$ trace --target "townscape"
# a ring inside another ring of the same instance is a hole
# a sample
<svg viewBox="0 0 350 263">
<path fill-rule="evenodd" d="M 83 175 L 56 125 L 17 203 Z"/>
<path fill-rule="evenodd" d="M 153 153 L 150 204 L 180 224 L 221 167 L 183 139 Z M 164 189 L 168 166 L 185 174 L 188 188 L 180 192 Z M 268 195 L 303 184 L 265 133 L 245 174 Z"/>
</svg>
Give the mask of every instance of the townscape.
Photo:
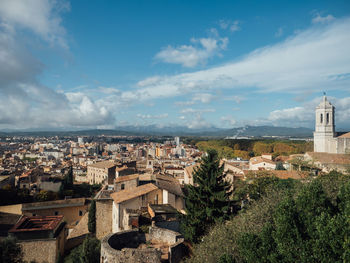
<svg viewBox="0 0 350 263">
<path fill-rule="evenodd" d="M 187 215 L 185 197 L 188 185 L 196 186 L 198 182 L 194 175 L 200 171 L 201 161 L 207 153 L 199 150 L 197 146 L 182 143 L 180 137 L 169 138 L 162 142 L 153 142 L 146 138 L 119 136 L 75 137 L 15 137 L 7 136 L 1 138 L 1 193 L 0 220 L 2 238 L 9 236 L 16 237 L 22 249 L 24 260 L 31 262 L 55 262 L 83 243 L 86 238 L 92 235 L 101 242 L 100 249 L 95 256 L 102 262 L 178 262 L 188 255 L 189 246 L 184 241 L 179 214 Z M 239 182 L 253 182 L 255 178 L 267 177 L 271 178 L 303 180 L 334 171 L 349 173 L 350 157 L 347 152 L 350 147 L 350 133 L 335 134 L 333 120 L 323 121 L 321 116 L 334 116 L 334 108 L 325 97 L 316 110 L 316 128 L 314 144 L 315 151 L 288 155 L 277 156 L 272 153 L 266 153 L 246 159 L 239 157 L 229 159 L 222 157 L 220 161 L 229 189 L 239 190 Z M 249 193 L 235 201 L 236 209 L 240 210 L 250 202 Z M 337 137 L 343 148 L 329 146 Z M 344 153 L 332 153 L 330 149 L 337 149 Z"/>
<path fill-rule="evenodd" d="M 0 0 L 0 263 L 329 263 L 350 261 L 350 0 L 266 1 L 160 0 L 95 1 L 88 0 Z"/>
</svg>

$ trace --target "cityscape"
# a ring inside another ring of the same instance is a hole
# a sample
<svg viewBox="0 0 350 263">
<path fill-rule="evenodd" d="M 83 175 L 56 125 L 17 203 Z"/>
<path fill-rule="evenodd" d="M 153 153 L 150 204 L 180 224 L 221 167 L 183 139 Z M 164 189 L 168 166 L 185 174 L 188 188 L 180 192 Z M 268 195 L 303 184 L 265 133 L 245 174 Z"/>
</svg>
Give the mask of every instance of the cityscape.
<svg viewBox="0 0 350 263">
<path fill-rule="evenodd" d="M 244 263 L 267 262 L 350 262 L 350 53 L 347 46 L 350 41 L 350 1 L 252 1 L 101 1 L 0 0 L 0 262 L 41 263 L 167 263 L 194 262 Z"/>
</svg>

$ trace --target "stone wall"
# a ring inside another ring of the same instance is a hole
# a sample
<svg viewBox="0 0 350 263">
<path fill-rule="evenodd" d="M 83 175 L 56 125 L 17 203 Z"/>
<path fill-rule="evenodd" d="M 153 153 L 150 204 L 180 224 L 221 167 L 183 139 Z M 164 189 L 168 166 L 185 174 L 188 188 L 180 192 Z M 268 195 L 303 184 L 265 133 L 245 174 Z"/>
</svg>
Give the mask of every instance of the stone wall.
<svg viewBox="0 0 350 263">
<path fill-rule="evenodd" d="M 145 234 L 139 234 L 137 230 L 128 230 L 117 233 L 108 235 L 101 240 L 101 263 L 132 263 L 136 262 L 141 263 L 150 263 L 148 262 L 161 263 L 161 251 L 157 249 L 151 248 L 137 249 L 139 244 L 145 242 Z"/>
<path fill-rule="evenodd" d="M 51 263 L 55 263 L 58 255 L 57 247 L 57 243 L 56 239 L 52 239 L 50 240 L 41 240 L 23 241 L 19 242 L 20 246 L 22 247 L 23 255 L 23 259 L 28 262 L 34 261 L 38 263 L 45 263 L 43 262 Z"/>
<path fill-rule="evenodd" d="M 151 227 L 149 230 L 150 239 L 165 242 L 169 244 L 173 244 L 179 242 L 183 242 L 184 240 L 183 236 L 179 233 L 174 231 L 162 228 L 156 227 Z"/>
<path fill-rule="evenodd" d="M 108 199 L 106 200 L 96 200 L 96 236 L 99 240 L 100 239 L 112 232 L 112 205 L 113 201 L 112 199 Z"/>
<path fill-rule="evenodd" d="M 147 243 L 145 234 L 139 233 L 138 230 L 128 230 L 108 235 L 101 240 L 101 263 L 116 263 L 129 262 L 150 263 L 148 262 L 160 263 L 162 254 L 158 248 L 138 248 L 141 243 Z M 150 227 L 149 234 L 147 240 L 152 241 L 162 242 L 169 245 L 168 255 L 170 263 L 178 263 L 187 253 L 186 247 L 183 243 L 184 239 L 180 233 L 173 231 L 156 227 Z"/>
</svg>

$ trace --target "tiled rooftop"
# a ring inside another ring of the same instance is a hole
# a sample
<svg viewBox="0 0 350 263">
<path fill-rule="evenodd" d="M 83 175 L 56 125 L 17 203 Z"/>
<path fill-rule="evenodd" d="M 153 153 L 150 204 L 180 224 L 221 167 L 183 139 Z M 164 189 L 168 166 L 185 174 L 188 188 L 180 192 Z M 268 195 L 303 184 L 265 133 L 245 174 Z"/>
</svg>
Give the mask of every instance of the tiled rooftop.
<svg viewBox="0 0 350 263">
<path fill-rule="evenodd" d="M 52 230 L 56 229 L 63 219 L 63 215 L 60 215 L 56 216 L 33 216 L 31 217 L 23 216 L 20 220 L 9 232 L 11 233 L 22 232 L 37 231 L 48 230 Z"/>
</svg>

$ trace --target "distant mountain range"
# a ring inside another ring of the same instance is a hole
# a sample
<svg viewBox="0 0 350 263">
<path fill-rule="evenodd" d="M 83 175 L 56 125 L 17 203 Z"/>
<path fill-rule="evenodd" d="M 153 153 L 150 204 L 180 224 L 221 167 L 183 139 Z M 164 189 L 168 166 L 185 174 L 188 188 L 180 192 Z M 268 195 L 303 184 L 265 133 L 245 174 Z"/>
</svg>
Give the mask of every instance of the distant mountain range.
<svg viewBox="0 0 350 263">
<path fill-rule="evenodd" d="M 160 127 L 156 125 L 151 125 L 147 126 L 125 126 L 114 129 L 100 129 L 86 130 L 68 131 L 60 130 L 62 131 L 52 130 L 47 131 L 39 130 L 4 130 L 0 131 L 0 136 L 16 135 L 19 136 L 91 136 L 98 136 L 102 135 L 111 136 L 115 135 L 134 136 L 197 136 L 224 137 L 257 137 L 270 136 L 293 137 L 312 137 L 313 131 L 312 129 L 300 127 L 300 128 L 277 127 L 273 126 L 248 126 L 230 129 L 216 128 L 191 129 L 185 126 L 165 127 Z"/>
</svg>

